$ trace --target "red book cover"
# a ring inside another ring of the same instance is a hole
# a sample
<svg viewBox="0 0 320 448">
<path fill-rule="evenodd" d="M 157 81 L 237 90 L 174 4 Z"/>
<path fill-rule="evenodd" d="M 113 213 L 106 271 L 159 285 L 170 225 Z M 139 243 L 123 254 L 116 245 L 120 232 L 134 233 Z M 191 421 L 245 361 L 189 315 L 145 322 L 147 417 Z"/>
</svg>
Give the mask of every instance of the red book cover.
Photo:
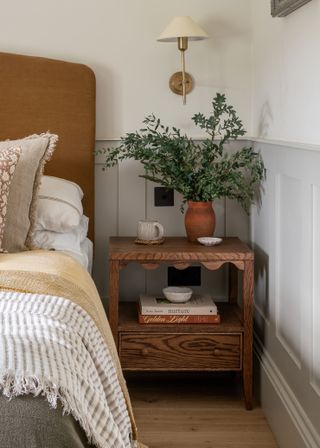
<svg viewBox="0 0 320 448">
<path fill-rule="evenodd" d="M 220 324 L 220 314 L 205 316 L 207 315 L 142 315 L 138 308 L 138 318 L 139 324 L 200 324 Z"/>
</svg>

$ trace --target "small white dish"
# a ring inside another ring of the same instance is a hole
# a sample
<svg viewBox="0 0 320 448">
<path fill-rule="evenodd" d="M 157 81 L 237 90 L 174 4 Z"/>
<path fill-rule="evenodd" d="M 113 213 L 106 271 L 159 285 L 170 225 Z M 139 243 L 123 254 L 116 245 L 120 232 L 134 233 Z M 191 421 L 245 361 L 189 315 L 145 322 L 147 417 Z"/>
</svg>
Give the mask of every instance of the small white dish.
<svg viewBox="0 0 320 448">
<path fill-rule="evenodd" d="M 214 246 L 219 244 L 222 242 L 222 238 L 214 237 L 199 237 L 201 238 L 197 238 L 198 242 L 203 245 L 208 246 Z"/>
<path fill-rule="evenodd" d="M 191 297 L 193 292 L 190 288 L 184 287 L 167 287 L 163 289 L 163 293 L 167 300 L 173 303 L 184 303 L 188 301 Z"/>
</svg>

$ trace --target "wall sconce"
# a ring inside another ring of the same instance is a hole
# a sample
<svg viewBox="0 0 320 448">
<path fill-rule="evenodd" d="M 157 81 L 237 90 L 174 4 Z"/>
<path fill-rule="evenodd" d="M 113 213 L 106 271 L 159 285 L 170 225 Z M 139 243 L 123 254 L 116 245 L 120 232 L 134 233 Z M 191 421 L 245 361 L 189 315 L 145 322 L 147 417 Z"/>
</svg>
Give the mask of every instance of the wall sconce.
<svg viewBox="0 0 320 448">
<path fill-rule="evenodd" d="M 183 104 L 186 104 L 186 94 L 192 90 L 193 86 L 193 80 L 190 74 L 185 72 L 185 52 L 188 47 L 188 40 L 201 40 L 209 37 L 207 33 L 196 23 L 188 16 L 178 16 L 173 19 L 161 34 L 157 40 L 160 42 L 173 42 L 177 41 L 178 47 L 181 53 L 181 57 L 182 71 L 174 73 L 171 77 L 169 83 L 170 89 L 175 93 L 183 96 Z"/>
</svg>

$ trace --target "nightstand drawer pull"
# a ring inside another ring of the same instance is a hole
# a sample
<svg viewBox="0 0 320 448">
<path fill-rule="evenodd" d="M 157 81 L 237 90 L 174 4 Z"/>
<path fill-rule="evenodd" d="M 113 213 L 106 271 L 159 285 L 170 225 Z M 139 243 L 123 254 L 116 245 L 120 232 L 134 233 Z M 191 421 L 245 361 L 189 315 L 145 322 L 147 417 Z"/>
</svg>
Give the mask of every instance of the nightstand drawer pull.
<svg viewBox="0 0 320 448">
<path fill-rule="evenodd" d="M 213 353 L 215 356 L 219 356 L 221 354 L 221 350 L 216 348 L 217 349 L 214 349 Z"/>
<path fill-rule="evenodd" d="M 141 351 L 142 356 L 148 356 L 149 355 L 149 351 L 148 348 L 143 348 Z"/>
</svg>

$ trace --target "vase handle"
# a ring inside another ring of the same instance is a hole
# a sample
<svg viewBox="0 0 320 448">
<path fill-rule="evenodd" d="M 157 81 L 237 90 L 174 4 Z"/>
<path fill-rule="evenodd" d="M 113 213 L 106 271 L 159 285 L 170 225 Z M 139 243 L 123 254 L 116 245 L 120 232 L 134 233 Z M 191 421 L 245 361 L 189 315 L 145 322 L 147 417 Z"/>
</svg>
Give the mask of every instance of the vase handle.
<svg viewBox="0 0 320 448">
<path fill-rule="evenodd" d="M 156 221 L 155 226 L 158 230 L 158 234 L 157 239 L 158 240 L 162 239 L 164 235 L 164 229 L 163 225 L 157 222 Z"/>
</svg>

